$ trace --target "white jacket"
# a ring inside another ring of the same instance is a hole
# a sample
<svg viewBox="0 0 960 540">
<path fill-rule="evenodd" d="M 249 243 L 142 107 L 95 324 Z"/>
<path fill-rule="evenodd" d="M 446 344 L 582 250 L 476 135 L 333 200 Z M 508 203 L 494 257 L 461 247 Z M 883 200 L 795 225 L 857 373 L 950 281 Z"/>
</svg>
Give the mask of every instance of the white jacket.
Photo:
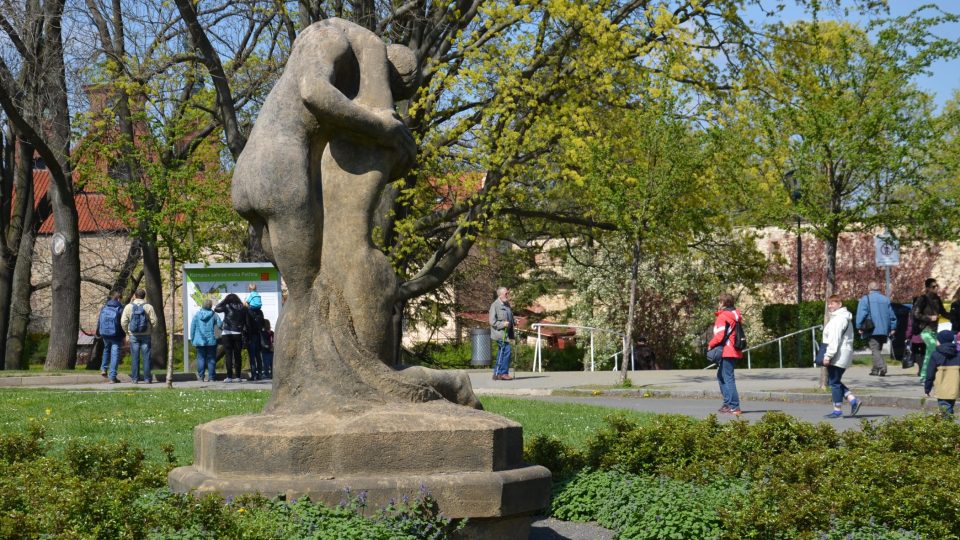
<svg viewBox="0 0 960 540">
<path fill-rule="evenodd" d="M 824 358 L 830 360 L 830 365 L 845 369 L 850 366 L 853 354 L 854 326 L 852 322 L 853 316 L 845 307 L 841 307 L 831 313 L 830 318 L 823 330 L 823 343 L 828 344 Z"/>
</svg>

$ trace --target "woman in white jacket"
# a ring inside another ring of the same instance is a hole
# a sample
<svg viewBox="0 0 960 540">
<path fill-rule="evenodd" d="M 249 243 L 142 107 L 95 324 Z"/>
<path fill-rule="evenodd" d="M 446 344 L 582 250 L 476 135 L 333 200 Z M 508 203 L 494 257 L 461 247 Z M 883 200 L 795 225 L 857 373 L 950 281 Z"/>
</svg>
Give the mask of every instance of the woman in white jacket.
<svg viewBox="0 0 960 540">
<path fill-rule="evenodd" d="M 826 351 L 824 355 L 823 365 L 827 368 L 828 382 L 831 388 L 834 410 L 825 417 L 830 418 L 838 418 L 843 416 L 842 408 L 843 400 L 847 398 L 851 407 L 851 416 L 855 416 L 859 411 L 861 403 L 841 381 L 843 374 L 852 362 L 854 333 L 851 313 L 843 307 L 839 296 L 833 295 L 828 298 L 827 305 L 830 314 L 830 318 L 823 330 L 823 341 L 826 345 Z"/>
</svg>

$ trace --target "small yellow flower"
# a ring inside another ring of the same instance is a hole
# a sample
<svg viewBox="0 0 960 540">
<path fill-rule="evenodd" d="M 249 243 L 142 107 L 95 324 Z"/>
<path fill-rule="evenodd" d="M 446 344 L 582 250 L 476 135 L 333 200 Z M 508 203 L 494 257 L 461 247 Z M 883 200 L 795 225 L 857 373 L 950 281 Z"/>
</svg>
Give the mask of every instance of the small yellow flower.
<svg viewBox="0 0 960 540">
<path fill-rule="evenodd" d="M 52 409 L 48 408 L 45 409 L 45 413 L 48 417 L 49 416 L 52 414 Z"/>
<path fill-rule="evenodd" d="M 243 513 L 245 512 L 245 508 L 242 508 L 242 507 L 237 510 L 238 513 Z"/>
</svg>

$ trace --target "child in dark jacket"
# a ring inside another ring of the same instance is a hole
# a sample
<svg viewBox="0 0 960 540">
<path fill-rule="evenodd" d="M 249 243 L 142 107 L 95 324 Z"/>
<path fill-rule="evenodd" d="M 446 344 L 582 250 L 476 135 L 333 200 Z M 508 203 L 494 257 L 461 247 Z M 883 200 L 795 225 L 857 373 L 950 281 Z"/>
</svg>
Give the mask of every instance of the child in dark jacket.
<svg viewBox="0 0 960 540">
<path fill-rule="evenodd" d="M 942 330 L 937 335 L 938 346 L 931 356 L 925 379 L 924 389 L 927 395 L 933 390 L 933 396 L 937 398 L 940 409 L 946 414 L 953 415 L 955 402 L 960 395 L 960 358 L 955 341 L 955 336 L 953 332 L 948 330 Z"/>
</svg>

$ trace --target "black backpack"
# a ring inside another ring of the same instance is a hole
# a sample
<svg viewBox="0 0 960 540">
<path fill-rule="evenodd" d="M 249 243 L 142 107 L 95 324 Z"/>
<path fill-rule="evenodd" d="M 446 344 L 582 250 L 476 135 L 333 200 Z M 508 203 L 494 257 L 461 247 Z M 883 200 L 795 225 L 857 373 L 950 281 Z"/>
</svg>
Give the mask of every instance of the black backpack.
<svg viewBox="0 0 960 540">
<path fill-rule="evenodd" d="M 741 351 L 747 347 L 747 341 L 743 327 L 742 318 L 736 322 L 734 335 L 733 346 L 737 351 Z"/>
</svg>

